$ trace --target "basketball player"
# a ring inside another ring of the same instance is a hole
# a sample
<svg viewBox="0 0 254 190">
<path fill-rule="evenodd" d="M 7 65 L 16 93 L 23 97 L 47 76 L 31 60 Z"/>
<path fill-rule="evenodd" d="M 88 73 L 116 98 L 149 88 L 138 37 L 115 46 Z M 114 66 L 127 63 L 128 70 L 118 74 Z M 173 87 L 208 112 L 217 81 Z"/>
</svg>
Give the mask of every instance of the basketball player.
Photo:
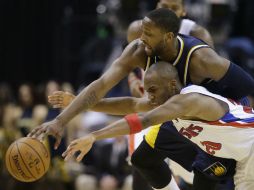
<svg viewBox="0 0 254 190">
<path fill-rule="evenodd" d="M 249 107 L 243 106 L 231 100 L 210 92 L 204 87 L 193 85 L 183 88 L 178 76 L 177 70 L 171 65 L 165 62 L 159 62 L 150 67 L 145 75 L 145 90 L 148 92 L 148 96 L 151 104 L 160 106 L 144 114 L 131 114 L 120 120 L 100 130 L 94 132 L 82 138 L 75 140 L 71 143 L 63 154 L 66 160 L 73 156 L 76 152 L 80 151 L 76 161 L 80 161 L 83 157 L 89 151 L 96 140 L 115 137 L 115 136 L 135 133 L 147 127 L 161 123 L 169 128 L 173 126 L 166 121 L 173 121 L 174 125 L 179 133 L 199 146 L 204 151 L 211 155 L 224 158 L 232 158 L 237 160 L 237 166 L 236 173 L 234 177 L 236 190 L 254 190 L 254 172 L 252 166 L 254 159 L 254 110 Z M 136 105 L 136 111 L 144 111 L 144 108 L 150 108 L 149 102 L 136 99 L 127 98 L 126 101 L 122 99 L 118 104 L 123 104 L 128 101 Z M 223 168 L 217 168 L 217 172 Z"/>
<path fill-rule="evenodd" d="M 59 146 L 64 130 L 64 125 L 78 113 L 94 106 L 107 92 L 136 67 L 145 68 L 156 62 L 160 59 L 166 61 L 175 66 L 179 73 L 180 79 L 184 86 L 191 84 L 200 84 L 207 87 L 210 90 L 234 99 L 238 99 L 252 93 L 254 88 L 254 79 L 239 67 L 228 60 L 217 55 L 215 51 L 198 39 L 189 36 L 177 35 L 179 30 L 180 22 L 179 18 L 172 11 L 162 8 L 149 12 L 142 22 L 143 28 L 142 35 L 140 39 L 135 40 L 126 47 L 122 54 L 100 78 L 92 83 L 81 92 L 66 109 L 53 120 L 35 128 L 28 136 L 38 138 L 47 134 L 52 135 L 56 138 L 55 149 Z M 175 148 L 167 149 L 161 139 L 156 139 L 155 147 L 153 149 L 147 142 L 143 141 L 141 145 L 143 149 L 137 149 L 132 157 L 132 164 L 141 171 L 154 188 L 162 188 L 166 186 L 170 183 L 170 170 L 164 166 L 163 162 L 158 165 L 157 159 L 161 150 L 166 151 L 168 155 L 161 155 L 162 158 L 166 156 L 180 164 L 186 169 L 191 171 L 193 162 L 197 153 L 196 147 L 189 143 L 177 133 L 169 138 L 163 140 L 172 140 Z M 164 128 L 160 126 L 159 133 L 170 133 L 170 127 Z M 140 159 L 149 156 L 149 160 Z M 188 155 L 188 159 L 182 156 L 183 154 Z M 145 152 L 145 156 L 138 156 Z M 151 61 L 146 61 L 149 56 Z M 176 147 L 180 148 L 176 152 Z M 206 190 L 209 187 L 205 186 Z M 161 176 L 167 176 L 162 178 Z"/>
<path fill-rule="evenodd" d="M 212 47 L 213 47 L 213 42 L 210 33 L 204 28 L 193 21 L 189 19 L 183 19 L 186 15 L 184 0 L 160 0 L 157 4 L 157 8 L 166 8 L 174 11 L 179 18 L 183 18 L 181 20 L 180 27 L 178 32 L 181 34 L 194 36 L 202 40 Z M 141 69 L 136 69 L 135 72 L 131 72 L 128 77 L 128 82 L 131 94 L 135 97 L 142 97 L 144 94 L 143 83 L 142 78 L 143 80 L 144 71 Z M 132 22 L 129 27 L 127 33 L 127 37 L 128 43 L 140 37 L 142 33 L 142 20 L 137 20 Z M 131 155 L 143 140 L 143 136 L 151 129 L 147 128 L 139 133 L 131 135 L 129 135 L 129 154 Z M 133 189 L 136 190 L 143 189 L 150 190 L 149 185 L 144 181 L 143 177 L 138 174 L 134 169 L 133 171 Z M 186 178 L 193 176 L 189 173 L 188 175 L 180 176 Z M 178 188 L 172 188 L 170 189 L 174 190 L 174 189 L 178 190 Z M 188 172 L 184 172 L 185 175 Z"/>
<path fill-rule="evenodd" d="M 178 33 L 182 34 L 187 35 L 193 36 L 202 40 L 207 43 L 210 47 L 214 47 L 213 41 L 209 32 L 203 27 L 199 25 L 195 22 L 189 19 L 184 18 L 186 15 L 184 0 L 160 0 L 157 4 L 157 8 L 167 8 L 175 12 L 178 17 L 183 19 L 181 19 L 180 27 Z M 141 80 L 143 76 L 143 74 L 142 70 L 139 70 L 137 74 L 133 72 L 129 74 L 129 85 L 132 96 L 139 97 L 143 96 L 143 86 Z M 127 39 L 128 43 L 129 43 L 141 37 L 142 31 L 142 20 L 137 20 L 133 22 L 132 22 L 129 27 L 127 33 Z"/>
</svg>

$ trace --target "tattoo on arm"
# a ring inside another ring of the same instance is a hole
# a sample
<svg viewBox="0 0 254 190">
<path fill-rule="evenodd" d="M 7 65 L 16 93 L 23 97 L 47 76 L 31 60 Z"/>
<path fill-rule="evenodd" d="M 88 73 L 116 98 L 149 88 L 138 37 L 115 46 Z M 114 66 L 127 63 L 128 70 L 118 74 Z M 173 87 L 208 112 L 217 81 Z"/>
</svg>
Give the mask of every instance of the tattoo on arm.
<svg viewBox="0 0 254 190">
<path fill-rule="evenodd" d="M 86 110 L 87 109 L 89 108 L 98 102 L 98 99 L 95 91 L 92 91 L 88 96 L 88 97 L 84 99 L 83 106 Z"/>
<path fill-rule="evenodd" d="M 98 101 L 98 99 L 95 91 L 92 91 L 84 100 L 82 103 L 82 104 L 79 109 L 76 110 L 74 114 L 74 115 L 78 115 L 76 114 L 80 113 L 80 111 L 89 109 L 91 107 L 97 103 Z"/>
</svg>

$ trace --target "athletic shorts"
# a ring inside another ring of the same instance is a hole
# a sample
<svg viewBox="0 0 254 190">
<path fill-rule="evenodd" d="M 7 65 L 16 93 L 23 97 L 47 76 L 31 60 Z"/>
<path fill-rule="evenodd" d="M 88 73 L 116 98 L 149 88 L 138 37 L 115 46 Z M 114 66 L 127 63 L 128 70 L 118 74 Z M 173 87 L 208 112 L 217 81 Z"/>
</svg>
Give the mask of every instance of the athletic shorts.
<svg viewBox="0 0 254 190">
<path fill-rule="evenodd" d="M 236 162 L 232 159 L 227 159 L 215 157 L 208 154 L 202 150 L 195 144 L 186 138 L 181 135 L 174 126 L 173 122 L 169 121 L 162 124 L 151 127 L 151 128 L 145 136 L 145 141 L 153 148 L 161 151 L 166 154 L 168 158 L 176 162 L 188 171 L 192 171 L 194 169 L 198 170 L 213 179 L 219 180 L 233 177 L 235 170 Z"/>
</svg>

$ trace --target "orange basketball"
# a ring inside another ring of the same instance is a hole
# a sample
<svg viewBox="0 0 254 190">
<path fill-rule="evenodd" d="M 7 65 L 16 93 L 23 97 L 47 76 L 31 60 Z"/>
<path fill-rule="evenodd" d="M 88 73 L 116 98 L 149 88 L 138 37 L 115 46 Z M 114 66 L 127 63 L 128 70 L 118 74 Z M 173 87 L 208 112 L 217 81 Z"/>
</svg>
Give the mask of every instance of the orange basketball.
<svg viewBox="0 0 254 190">
<path fill-rule="evenodd" d="M 12 143 L 8 149 L 6 153 L 5 159 L 6 166 L 10 174 L 15 178 L 20 181 L 25 182 L 30 182 L 35 181 L 42 177 L 47 171 L 49 167 L 50 161 L 50 155 L 48 150 L 44 145 L 43 143 L 36 139 L 27 137 L 26 137 L 19 139 Z"/>
</svg>

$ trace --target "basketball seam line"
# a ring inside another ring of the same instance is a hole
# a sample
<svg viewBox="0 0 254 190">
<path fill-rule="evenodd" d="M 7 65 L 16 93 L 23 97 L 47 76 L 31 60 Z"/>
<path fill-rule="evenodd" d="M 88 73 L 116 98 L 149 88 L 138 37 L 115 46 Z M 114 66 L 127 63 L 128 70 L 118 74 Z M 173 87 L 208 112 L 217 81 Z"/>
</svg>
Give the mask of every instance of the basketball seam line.
<svg viewBox="0 0 254 190">
<path fill-rule="evenodd" d="M 11 170 L 15 171 L 14 170 L 14 168 L 12 166 L 11 161 L 11 157 L 10 159 L 11 155 L 11 151 L 13 150 L 14 146 L 13 146 L 10 151 L 9 155 L 9 159 Z M 19 176 L 18 174 L 17 176 L 15 172 L 14 172 L 9 172 L 15 175 L 18 180 Z"/>
<path fill-rule="evenodd" d="M 19 143 L 23 143 L 27 145 L 28 146 L 37 153 L 43 165 L 44 171 L 45 172 L 46 171 L 45 166 L 43 160 L 40 155 L 36 150 L 36 148 L 35 150 L 32 146 L 25 142 L 21 142 Z"/>
<path fill-rule="evenodd" d="M 20 155 L 20 157 L 24 164 L 26 168 L 33 178 L 37 180 L 37 178 L 35 178 L 29 169 L 24 161 L 24 159 L 22 157 L 21 152 L 20 154 L 18 143 L 16 142 L 17 149 Z"/>
</svg>

